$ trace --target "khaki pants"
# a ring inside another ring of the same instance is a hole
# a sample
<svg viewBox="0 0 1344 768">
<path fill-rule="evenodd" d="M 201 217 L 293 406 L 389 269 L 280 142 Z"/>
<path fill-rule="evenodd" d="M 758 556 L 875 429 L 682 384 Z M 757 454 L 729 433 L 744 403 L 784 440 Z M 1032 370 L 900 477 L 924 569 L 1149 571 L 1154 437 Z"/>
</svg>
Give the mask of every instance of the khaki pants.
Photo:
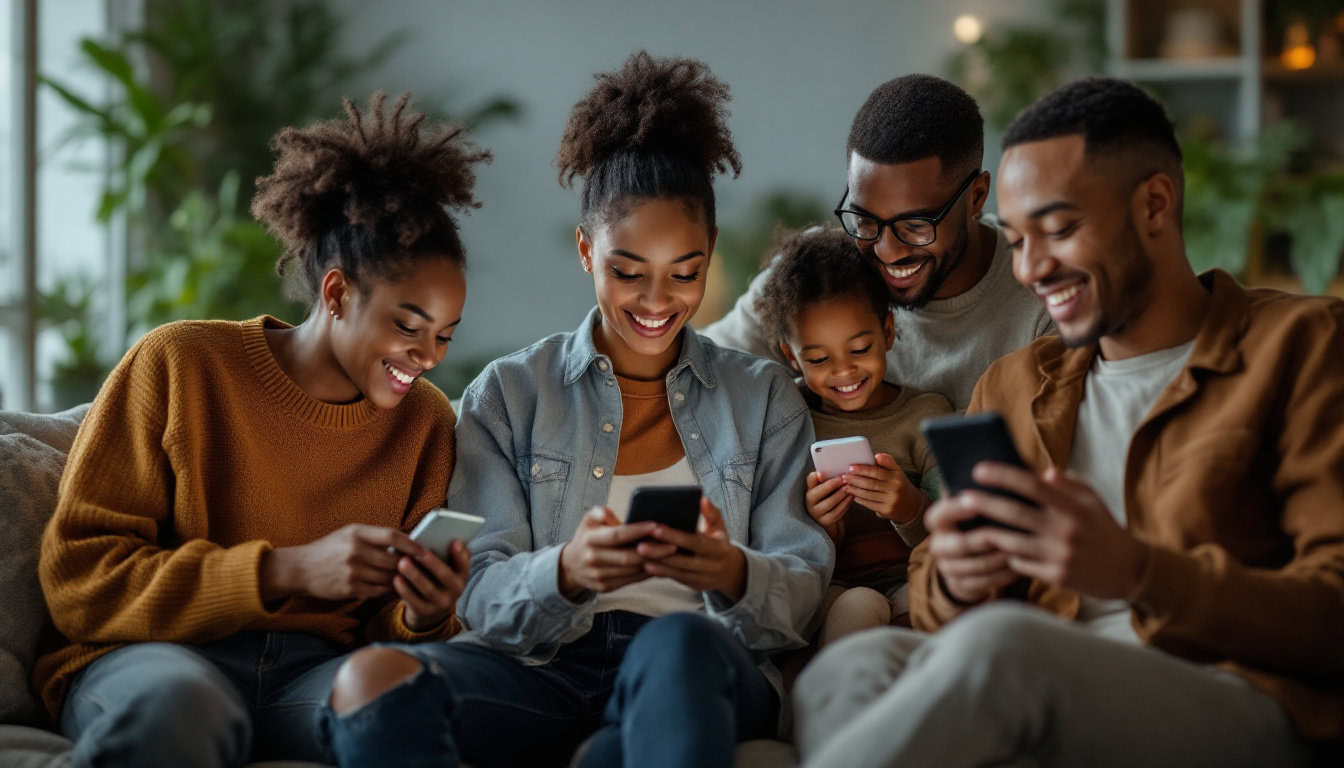
<svg viewBox="0 0 1344 768">
<path fill-rule="evenodd" d="M 973 610 L 933 636 L 895 628 L 872 629 L 845 639 L 826 649 L 802 672 L 793 690 L 796 739 L 806 767 L 843 768 L 847 766 L 937 767 L 1012 765 L 1035 766 L 1250 767 L 1311 765 L 1311 756 L 1278 703 L 1235 676 L 1187 662 L 1153 649 L 1100 637 L 1074 624 L 1021 604 L 996 604 Z"/>
</svg>

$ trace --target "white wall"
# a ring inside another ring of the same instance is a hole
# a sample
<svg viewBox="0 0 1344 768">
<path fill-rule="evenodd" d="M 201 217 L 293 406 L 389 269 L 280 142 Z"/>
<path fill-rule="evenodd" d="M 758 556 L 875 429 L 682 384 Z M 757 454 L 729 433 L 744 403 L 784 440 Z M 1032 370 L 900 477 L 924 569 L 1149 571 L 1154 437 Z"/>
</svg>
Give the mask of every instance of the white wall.
<svg viewBox="0 0 1344 768">
<path fill-rule="evenodd" d="M 852 116 L 875 85 L 910 71 L 941 74 L 946 57 L 956 46 L 951 23 L 961 13 L 975 13 L 988 23 L 1041 19 L 1046 1 L 946 0 L 942 2 L 855 0 L 800 2 L 687 0 L 656 3 L 615 0 L 401 0 L 390 2 L 342 0 L 353 52 L 397 29 L 409 29 L 413 36 L 381 72 L 370 73 L 358 83 L 367 90 L 412 91 L 422 103 L 470 104 L 499 91 L 518 97 L 527 111 L 521 123 L 493 127 L 478 138 L 495 153 L 495 162 L 479 173 L 478 196 L 485 206 L 464 219 L 462 227 L 471 265 L 466 316 L 449 356 L 461 359 L 516 349 L 544 335 L 573 328 L 593 301 L 592 285 L 578 266 L 572 240 L 577 214 L 577 193 L 559 188 L 552 162 L 570 107 L 592 85 L 591 73 L 618 67 L 630 52 L 645 47 L 653 54 L 698 57 L 732 87 L 731 126 L 745 167 L 740 178 L 717 183 L 720 225 L 727 225 L 756 199 L 775 188 L 788 187 L 815 194 L 829 206 L 844 188 L 844 144 Z M 986 164 L 997 168 L 997 138 L 991 138 Z"/>
</svg>

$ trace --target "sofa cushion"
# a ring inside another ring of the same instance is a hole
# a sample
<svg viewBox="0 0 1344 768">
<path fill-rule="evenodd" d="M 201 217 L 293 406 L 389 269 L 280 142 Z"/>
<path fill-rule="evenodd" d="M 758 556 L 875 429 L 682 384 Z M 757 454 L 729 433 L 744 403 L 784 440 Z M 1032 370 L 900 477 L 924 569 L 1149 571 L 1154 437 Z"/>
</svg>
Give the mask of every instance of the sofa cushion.
<svg viewBox="0 0 1344 768">
<path fill-rule="evenodd" d="M 30 689 L 29 678 L 40 634 L 49 620 L 36 573 L 41 534 L 55 507 L 58 485 L 67 454 L 88 406 L 81 406 L 59 414 L 46 415 L 0 412 L 0 723 L 43 723 L 46 718 L 39 702 Z"/>
</svg>

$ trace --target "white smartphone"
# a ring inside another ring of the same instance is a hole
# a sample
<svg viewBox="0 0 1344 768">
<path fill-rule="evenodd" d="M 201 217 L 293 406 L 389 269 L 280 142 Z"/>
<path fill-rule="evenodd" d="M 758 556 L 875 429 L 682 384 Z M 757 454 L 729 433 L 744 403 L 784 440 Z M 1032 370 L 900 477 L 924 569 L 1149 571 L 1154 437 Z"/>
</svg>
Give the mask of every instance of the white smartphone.
<svg viewBox="0 0 1344 768">
<path fill-rule="evenodd" d="M 873 465 L 875 461 L 873 452 L 867 439 L 861 435 L 814 442 L 810 448 L 814 467 L 822 476 L 823 480 L 846 473 L 851 465 Z"/>
<path fill-rule="evenodd" d="M 485 523 L 484 518 L 476 515 L 442 509 L 434 509 L 420 522 L 410 534 L 410 538 L 446 561 L 451 543 L 454 539 L 461 539 L 464 543 L 469 542 Z"/>
</svg>

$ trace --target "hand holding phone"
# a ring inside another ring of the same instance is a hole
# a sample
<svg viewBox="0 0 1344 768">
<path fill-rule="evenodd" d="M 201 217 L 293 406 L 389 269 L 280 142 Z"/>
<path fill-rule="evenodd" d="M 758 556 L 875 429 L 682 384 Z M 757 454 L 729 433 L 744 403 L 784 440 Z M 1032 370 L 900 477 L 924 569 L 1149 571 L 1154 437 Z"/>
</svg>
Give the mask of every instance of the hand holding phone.
<svg viewBox="0 0 1344 768">
<path fill-rule="evenodd" d="M 445 561 L 449 560 L 449 547 L 454 539 L 469 542 L 484 525 L 484 517 L 440 508 L 433 510 L 425 516 L 410 534 L 411 539 L 432 552 Z"/>
<path fill-rule="evenodd" d="M 953 415 L 923 420 L 921 429 L 936 460 L 944 483 L 950 496 L 969 488 L 1010 498 L 1030 506 L 1035 506 L 1034 502 L 1004 489 L 980 485 L 973 479 L 972 472 L 976 464 L 983 462 L 996 462 L 1026 469 L 1000 415 L 991 411 L 967 415 Z M 982 516 L 958 524 L 962 530 L 969 530 L 985 524 L 1013 528 Z"/>
</svg>

